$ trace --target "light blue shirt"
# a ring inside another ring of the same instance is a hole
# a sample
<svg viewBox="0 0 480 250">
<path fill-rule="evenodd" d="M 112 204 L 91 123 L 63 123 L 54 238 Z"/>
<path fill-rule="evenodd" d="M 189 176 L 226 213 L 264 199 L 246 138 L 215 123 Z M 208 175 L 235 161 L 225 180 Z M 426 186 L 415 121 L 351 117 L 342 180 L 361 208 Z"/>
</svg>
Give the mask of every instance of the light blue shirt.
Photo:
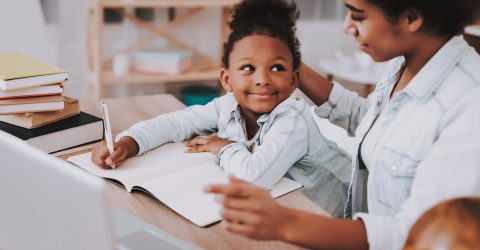
<svg viewBox="0 0 480 250">
<path fill-rule="evenodd" d="M 168 142 L 180 142 L 199 134 L 207 134 L 216 133 L 219 137 L 235 141 L 220 150 L 217 163 L 222 170 L 237 177 L 269 189 L 284 176 L 290 177 L 304 185 L 302 192 L 328 212 L 336 216 L 341 216 L 343 212 L 343 207 L 347 197 L 348 184 L 351 176 L 351 158 L 347 153 L 339 149 L 335 143 L 325 139 L 316 126 L 308 105 L 294 94 L 278 105 L 269 113 L 262 115 L 257 121 L 260 128 L 257 134 L 249 141 L 246 137 L 245 120 L 232 93 L 228 93 L 203 106 L 199 105 L 189 107 L 183 110 L 158 116 L 150 120 L 138 123 L 117 136 L 117 140 L 124 136 L 131 136 L 138 144 L 140 154 Z"/>
<path fill-rule="evenodd" d="M 336 84 L 327 102 L 315 110 L 317 114 L 344 128 L 360 142 L 378 115 L 382 116 L 375 128 L 377 142 L 368 169 L 360 169 L 357 155 L 353 156 L 353 173 L 345 213 L 347 217 L 361 218 L 365 225 L 370 249 L 401 249 L 412 225 L 423 212 L 443 200 L 461 196 L 480 196 L 480 56 L 460 37 L 454 37 L 440 49 L 418 73 L 404 89 L 388 99 L 404 62 L 403 58 L 394 59 L 374 91 L 367 100 L 362 98 Z"/>
</svg>

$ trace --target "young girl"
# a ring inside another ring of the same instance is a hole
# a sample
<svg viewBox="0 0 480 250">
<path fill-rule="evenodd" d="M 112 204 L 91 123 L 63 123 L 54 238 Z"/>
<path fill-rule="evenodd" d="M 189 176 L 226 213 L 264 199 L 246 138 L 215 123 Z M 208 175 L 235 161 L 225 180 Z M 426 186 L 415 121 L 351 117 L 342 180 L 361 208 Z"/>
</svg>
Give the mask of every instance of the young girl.
<svg viewBox="0 0 480 250">
<path fill-rule="evenodd" d="M 303 193 L 332 214 L 338 216 L 343 213 L 343 204 L 346 200 L 347 184 L 350 177 L 350 157 L 345 153 L 340 151 L 334 143 L 328 141 L 320 134 L 305 102 L 291 94 L 297 86 L 300 61 L 299 43 L 295 34 L 295 22 L 298 17 L 296 6 L 280 0 L 247 0 L 235 7 L 230 27 L 232 31 L 224 47 L 220 77 L 222 85 L 229 93 L 203 106 L 193 106 L 180 111 L 167 114 L 136 124 L 116 137 L 115 151 L 110 156 L 104 142 L 97 144 L 92 155 L 92 160 L 99 166 L 105 168 L 116 166 L 127 157 L 143 154 L 147 151 L 168 142 L 180 142 L 198 135 L 186 144 L 188 152 L 210 152 L 217 155 L 217 163 L 222 170 L 237 177 L 269 189 L 285 174 L 304 185 Z"/>
<path fill-rule="evenodd" d="M 385 73 L 368 99 L 364 99 L 338 85 L 326 80 L 307 67 L 302 66 L 300 88 L 317 104 L 316 113 L 345 129 L 350 134 L 356 136 L 357 149 L 352 162 L 353 171 L 345 215 L 349 220 L 333 219 L 281 206 L 269 197 L 267 192 L 241 181 L 233 179 L 230 185 L 209 186 L 208 191 L 225 195 L 220 200 L 224 203 L 223 216 L 227 230 L 257 239 L 281 240 L 311 248 L 326 249 L 399 249 L 403 246 L 410 227 L 423 212 L 438 202 L 455 197 L 480 195 L 480 111 L 480 57 L 461 37 L 464 27 L 478 18 L 479 0 L 417 0 L 413 1 L 393 0 L 344 0 L 348 13 L 345 20 L 344 30 L 355 38 L 361 50 L 377 61 L 391 61 Z"/>
</svg>

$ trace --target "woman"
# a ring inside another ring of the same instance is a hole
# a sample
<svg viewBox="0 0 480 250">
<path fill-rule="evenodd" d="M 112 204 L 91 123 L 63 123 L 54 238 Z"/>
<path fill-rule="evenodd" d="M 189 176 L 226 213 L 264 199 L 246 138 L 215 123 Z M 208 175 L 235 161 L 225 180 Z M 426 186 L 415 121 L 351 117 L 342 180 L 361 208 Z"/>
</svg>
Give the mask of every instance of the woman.
<svg viewBox="0 0 480 250">
<path fill-rule="evenodd" d="M 306 66 L 302 67 L 300 88 L 317 104 L 316 114 L 343 128 L 358 140 L 358 154 L 353 155 L 353 171 L 349 193 L 349 199 L 345 207 L 345 216 L 354 220 L 341 220 L 328 218 L 281 206 L 272 199 L 267 192 L 232 177 L 229 185 L 215 185 L 206 187 L 206 191 L 222 195 L 218 199 L 223 205 L 222 214 L 227 230 L 253 238 L 267 240 L 280 240 L 306 247 L 331 249 L 344 248 L 398 249 L 402 247 L 409 229 L 422 212 L 442 200 L 460 196 L 480 194 L 480 110 L 480 57 L 458 36 L 465 26 L 473 22 L 478 15 L 478 1 L 432 0 L 400 1 L 382 0 L 343 0 L 349 11 L 345 20 L 345 32 L 355 37 L 361 49 L 376 61 L 391 61 L 375 90 L 366 101 L 337 84 L 330 83 Z"/>
</svg>

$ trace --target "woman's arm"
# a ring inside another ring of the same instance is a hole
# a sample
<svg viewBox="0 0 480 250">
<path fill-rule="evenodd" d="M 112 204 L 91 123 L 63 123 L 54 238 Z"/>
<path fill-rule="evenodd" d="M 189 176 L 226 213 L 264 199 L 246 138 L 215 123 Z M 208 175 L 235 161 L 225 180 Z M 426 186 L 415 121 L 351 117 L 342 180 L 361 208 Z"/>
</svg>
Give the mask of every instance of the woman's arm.
<svg viewBox="0 0 480 250">
<path fill-rule="evenodd" d="M 331 92 L 333 87 L 333 83 L 316 72 L 307 65 L 302 63 L 300 67 L 300 80 L 299 89 L 318 106 L 322 105 L 323 103 L 327 101 Z"/>
<path fill-rule="evenodd" d="M 280 240 L 304 247 L 318 249 L 368 249 L 368 246 L 365 228 L 361 220 L 346 220 L 334 219 L 282 206 L 275 201 L 266 190 L 254 186 L 230 176 L 230 185 L 214 185 L 206 187 L 206 191 L 212 193 L 219 194 L 216 199 L 219 203 L 223 204 L 222 215 L 224 225 L 228 231 L 246 236 L 247 237 L 259 240 Z"/>
</svg>

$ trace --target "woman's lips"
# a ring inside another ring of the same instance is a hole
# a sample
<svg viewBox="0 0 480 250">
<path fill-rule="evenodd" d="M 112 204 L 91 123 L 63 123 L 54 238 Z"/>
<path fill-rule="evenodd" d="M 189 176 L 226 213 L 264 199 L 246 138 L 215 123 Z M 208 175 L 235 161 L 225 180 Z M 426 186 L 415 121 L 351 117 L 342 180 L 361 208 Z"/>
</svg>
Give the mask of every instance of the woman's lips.
<svg viewBox="0 0 480 250">
<path fill-rule="evenodd" d="M 369 45 L 367 44 L 361 44 L 360 46 L 360 50 L 365 51 L 363 52 L 367 52 L 367 51 L 369 47 Z"/>
</svg>

